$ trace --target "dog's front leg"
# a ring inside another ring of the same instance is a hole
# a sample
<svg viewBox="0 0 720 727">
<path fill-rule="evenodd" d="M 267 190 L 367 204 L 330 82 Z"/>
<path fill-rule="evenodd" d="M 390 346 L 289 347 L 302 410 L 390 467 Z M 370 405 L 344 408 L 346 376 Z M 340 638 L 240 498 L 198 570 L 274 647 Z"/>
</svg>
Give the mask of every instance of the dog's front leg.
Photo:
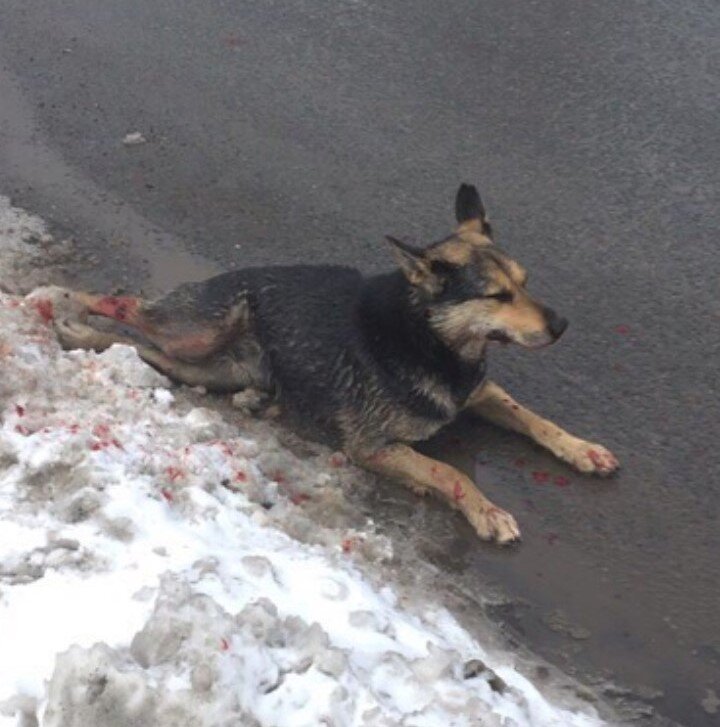
<svg viewBox="0 0 720 727">
<path fill-rule="evenodd" d="M 570 434 L 553 423 L 539 416 L 515 401 L 510 395 L 494 382 L 488 381 L 476 390 L 470 397 L 466 406 L 469 410 L 497 425 L 526 435 L 561 459 L 583 472 L 608 475 L 617 470 L 619 466 L 617 459 L 610 451 L 601 445 L 585 441 Z"/>
<path fill-rule="evenodd" d="M 366 468 L 381 474 L 401 480 L 415 492 L 422 495 L 433 489 L 445 497 L 452 506 L 460 509 L 473 526 L 483 540 L 494 540 L 504 545 L 520 539 L 520 531 L 513 516 L 492 504 L 477 488 L 467 476 L 453 467 L 420 454 L 407 445 L 395 444 L 383 448 L 371 454 L 355 458 Z"/>
</svg>

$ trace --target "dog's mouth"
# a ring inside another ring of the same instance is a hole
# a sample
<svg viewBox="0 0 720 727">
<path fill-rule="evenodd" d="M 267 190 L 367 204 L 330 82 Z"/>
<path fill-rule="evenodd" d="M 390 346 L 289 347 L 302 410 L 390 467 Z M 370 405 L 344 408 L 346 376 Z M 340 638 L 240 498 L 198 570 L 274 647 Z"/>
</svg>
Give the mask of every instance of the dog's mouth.
<svg viewBox="0 0 720 727">
<path fill-rule="evenodd" d="M 494 341 L 498 342 L 502 344 L 508 344 L 512 342 L 512 340 L 504 331 L 497 329 L 491 331 L 486 335 L 487 340 Z"/>
</svg>

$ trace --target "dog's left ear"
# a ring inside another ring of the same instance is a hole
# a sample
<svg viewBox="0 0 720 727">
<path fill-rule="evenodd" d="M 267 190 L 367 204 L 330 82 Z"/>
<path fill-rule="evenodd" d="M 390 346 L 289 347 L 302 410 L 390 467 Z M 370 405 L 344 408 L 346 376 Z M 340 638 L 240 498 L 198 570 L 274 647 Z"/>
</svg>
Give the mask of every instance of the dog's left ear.
<svg viewBox="0 0 720 727">
<path fill-rule="evenodd" d="M 433 283 L 434 277 L 430 263 L 427 259 L 423 250 L 391 236 L 386 236 L 386 240 L 390 243 L 396 260 L 403 273 L 407 279 L 412 285 L 420 287 L 426 287 L 430 289 L 434 287 Z"/>
<path fill-rule="evenodd" d="M 462 183 L 457 192 L 455 202 L 455 211 L 459 229 L 479 232 L 486 235 L 491 236 L 492 232 L 487 217 L 484 206 L 477 188 L 473 185 Z"/>
</svg>

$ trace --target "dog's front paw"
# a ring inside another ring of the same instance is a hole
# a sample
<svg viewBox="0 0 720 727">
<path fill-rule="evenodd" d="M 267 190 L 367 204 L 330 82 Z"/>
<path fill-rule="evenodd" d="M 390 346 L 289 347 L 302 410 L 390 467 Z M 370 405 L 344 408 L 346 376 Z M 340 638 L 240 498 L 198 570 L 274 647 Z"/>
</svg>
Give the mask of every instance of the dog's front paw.
<svg viewBox="0 0 720 727">
<path fill-rule="evenodd" d="M 579 440 L 563 458 L 570 464 L 583 473 L 596 474 L 602 476 L 606 476 L 610 475 L 619 469 L 620 465 L 616 457 L 606 448 L 598 444 L 588 442 Z"/>
<path fill-rule="evenodd" d="M 520 531 L 514 516 L 489 502 L 481 508 L 468 514 L 469 520 L 482 540 L 495 541 L 499 544 L 509 544 L 520 540 Z"/>
</svg>

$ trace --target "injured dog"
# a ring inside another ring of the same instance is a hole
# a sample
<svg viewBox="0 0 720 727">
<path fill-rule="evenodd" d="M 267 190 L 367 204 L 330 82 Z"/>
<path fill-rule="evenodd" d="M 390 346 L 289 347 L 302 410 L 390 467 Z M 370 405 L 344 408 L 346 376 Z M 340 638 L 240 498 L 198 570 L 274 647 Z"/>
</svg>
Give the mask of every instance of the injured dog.
<svg viewBox="0 0 720 727">
<path fill-rule="evenodd" d="M 608 449 L 573 436 L 517 403 L 500 386 L 486 379 L 486 354 L 490 341 L 511 342 L 529 348 L 540 348 L 558 340 L 568 322 L 528 294 L 526 270 L 496 246 L 476 187 L 461 185 L 456 198 L 457 229 L 446 238 L 422 248 L 388 237 L 399 267 L 394 272 L 368 277 L 349 267 L 303 265 L 240 269 L 201 282 L 184 284 L 156 301 L 70 292 L 73 305 L 85 313 L 109 317 L 137 331 L 145 341 L 94 328 L 78 319 L 56 320 L 56 328 L 63 346 L 101 350 L 118 341 L 135 346 L 144 360 L 178 382 L 217 391 L 260 390 L 277 399 L 281 405 L 314 419 L 358 465 L 408 484 L 416 493 L 437 492 L 466 516 L 481 538 L 507 544 L 521 537 L 515 518 L 489 501 L 463 472 L 414 451 L 411 443 L 427 439 L 465 410 L 529 437 L 581 472 L 609 475 L 619 464 Z"/>
</svg>

